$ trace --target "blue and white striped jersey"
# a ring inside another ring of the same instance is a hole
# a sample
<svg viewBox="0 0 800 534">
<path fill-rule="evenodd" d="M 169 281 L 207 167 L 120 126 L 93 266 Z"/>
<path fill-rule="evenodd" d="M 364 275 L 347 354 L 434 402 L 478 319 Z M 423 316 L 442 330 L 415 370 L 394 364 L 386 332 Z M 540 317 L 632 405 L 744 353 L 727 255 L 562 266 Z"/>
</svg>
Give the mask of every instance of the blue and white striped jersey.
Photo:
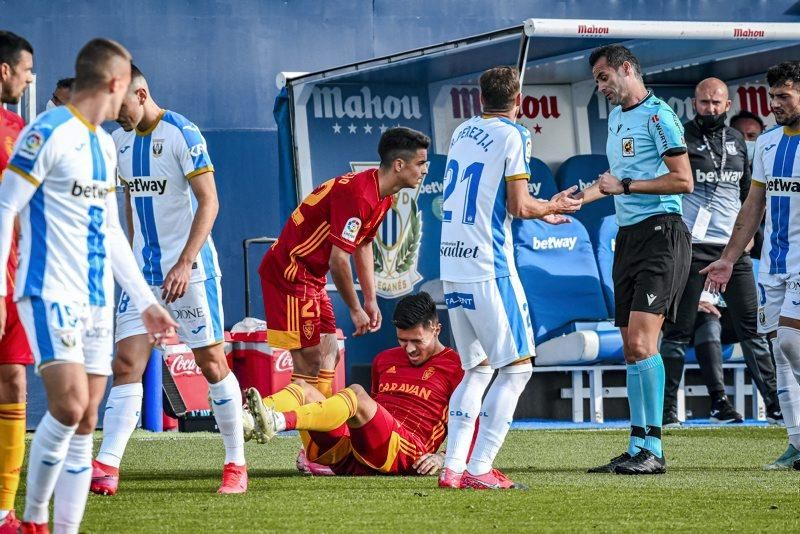
<svg viewBox="0 0 800 534">
<path fill-rule="evenodd" d="M 529 131 L 524 127 L 504 118 L 476 116 L 462 123 L 455 131 L 451 139 L 444 179 L 443 214 L 440 249 L 440 276 L 442 280 L 457 282 L 476 282 L 516 275 L 511 230 L 512 217 L 508 212 L 506 202 L 506 183 L 515 180 L 529 180 L 530 174 L 528 163 L 531 153 L 531 139 Z"/>
<path fill-rule="evenodd" d="M 20 262 L 16 277 L 15 298 L 38 297 L 48 300 L 98 306 L 112 305 L 114 293 L 112 271 L 107 252 L 106 233 L 108 225 L 108 202 L 117 202 L 110 193 L 114 192 L 116 160 L 114 144 L 110 136 L 84 119 L 72 106 L 62 106 L 39 115 L 20 135 L 5 173 L 12 173 L 34 185 L 37 189 L 20 213 Z"/>
<path fill-rule="evenodd" d="M 765 235 L 760 266 L 760 272 L 772 274 L 793 273 L 800 272 L 800 153 L 797 148 L 800 143 L 800 132 L 792 131 L 785 127 L 778 127 L 764 133 L 757 139 L 753 164 L 752 180 L 755 186 L 761 185 L 766 188 L 766 218 Z"/>
<path fill-rule="evenodd" d="M 128 132 L 118 128 L 112 135 L 117 148 L 119 177 L 130 190 L 134 227 L 133 251 L 147 283 L 153 286 L 161 285 L 166 275 L 176 263 L 187 241 L 194 216 L 196 204 L 189 182 L 193 177 L 213 169 L 204 138 L 197 127 L 183 116 L 165 109 L 154 125 L 147 131 L 132 130 Z M 191 281 L 202 281 L 220 275 L 216 250 L 210 234 L 193 265 Z"/>
</svg>

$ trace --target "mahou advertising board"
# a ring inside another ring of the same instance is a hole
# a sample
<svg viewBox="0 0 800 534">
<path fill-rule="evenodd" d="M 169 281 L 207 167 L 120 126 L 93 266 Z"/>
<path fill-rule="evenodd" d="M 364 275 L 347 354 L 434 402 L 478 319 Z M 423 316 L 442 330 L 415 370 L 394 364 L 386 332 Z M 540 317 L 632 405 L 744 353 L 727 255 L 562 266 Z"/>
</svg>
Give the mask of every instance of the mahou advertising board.
<svg viewBox="0 0 800 534">
<path fill-rule="evenodd" d="M 572 91 L 570 85 L 524 85 L 522 93 L 522 100 L 518 122 L 530 130 L 532 138 L 534 155 L 554 167 L 576 153 L 573 113 Z M 480 94 L 479 87 L 475 85 L 445 84 L 432 89 L 431 98 L 436 148 L 435 152 L 439 154 L 447 154 L 451 135 L 458 125 L 471 117 L 481 113 Z"/>
</svg>

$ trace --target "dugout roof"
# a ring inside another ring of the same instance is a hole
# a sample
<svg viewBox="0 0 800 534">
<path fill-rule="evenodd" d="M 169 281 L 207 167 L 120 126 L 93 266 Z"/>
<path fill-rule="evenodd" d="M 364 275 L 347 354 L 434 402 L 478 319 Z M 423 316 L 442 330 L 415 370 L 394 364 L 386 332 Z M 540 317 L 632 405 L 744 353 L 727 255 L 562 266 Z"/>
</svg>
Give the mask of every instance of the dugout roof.
<svg viewBox="0 0 800 534">
<path fill-rule="evenodd" d="M 289 86 L 310 83 L 407 83 L 411 80 L 428 83 L 459 78 L 465 83 L 476 82 L 479 74 L 487 68 L 503 63 L 510 64 L 517 61 L 523 36 L 532 37 L 526 60 L 525 83 L 572 83 L 589 79 L 588 56 L 595 47 L 614 42 L 622 42 L 640 58 L 647 84 L 693 84 L 703 77 L 715 76 L 729 82 L 759 77 L 770 66 L 782 60 L 800 57 L 800 24 L 792 23 L 673 22 L 541 19 L 530 19 L 519 26 L 311 73 L 290 73 L 278 77 L 279 86 L 288 81 Z"/>
</svg>

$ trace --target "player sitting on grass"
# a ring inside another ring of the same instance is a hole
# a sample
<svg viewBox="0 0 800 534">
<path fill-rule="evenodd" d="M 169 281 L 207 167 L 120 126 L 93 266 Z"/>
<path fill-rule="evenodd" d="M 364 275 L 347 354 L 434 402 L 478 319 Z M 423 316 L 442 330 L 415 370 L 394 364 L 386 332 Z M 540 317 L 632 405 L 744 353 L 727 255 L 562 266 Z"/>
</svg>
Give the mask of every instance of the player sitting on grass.
<svg viewBox="0 0 800 534">
<path fill-rule="evenodd" d="M 246 439 L 253 437 L 263 444 L 282 430 L 299 430 L 308 461 L 329 466 L 336 475 L 413 474 L 432 475 L 437 473 L 443 462 L 443 456 L 437 452 L 446 434 L 449 398 L 463 376 L 458 353 L 440 343 L 438 337 L 441 327 L 437 317 L 435 303 L 426 292 L 404 297 L 397 305 L 393 318 L 400 346 L 380 353 L 373 361 L 371 396 L 360 385 L 352 385 L 327 399 L 314 387 L 299 379 L 281 393 L 263 399 L 255 387 L 247 391 L 247 404 L 255 420 L 255 429 Z"/>
</svg>

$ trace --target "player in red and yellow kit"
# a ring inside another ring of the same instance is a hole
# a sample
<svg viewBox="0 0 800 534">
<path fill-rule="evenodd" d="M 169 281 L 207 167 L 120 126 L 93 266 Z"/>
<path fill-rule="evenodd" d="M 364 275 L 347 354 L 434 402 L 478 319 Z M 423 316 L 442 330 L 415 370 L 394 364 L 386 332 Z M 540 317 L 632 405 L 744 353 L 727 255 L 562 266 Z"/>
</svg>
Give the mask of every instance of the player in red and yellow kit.
<svg viewBox="0 0 800 534">
<path fill-rule="evenodd" d="M 26 402 L 26 365 L 33 363 L 32 353 L 13 301 L 13 288 L 18 259 L 16 240 L 13 241 L 8 262 L 6 305 L 7 314 L 4 332 L 0 338 L 0 534 L 7 532 L 16 532 L 20 522 L 15 518 L 14 502 L 24 455 L 24 445 Z M 32 72 L 33 49 L 27 40 L 10 32 L 0 31 L 0 102 L 16 104 L 27 86 L 33 81 Z M 19 132 L 24 128 L 24 122 L 20 116 L 0 106 L 0 174 L 5 169 Z"/>
<path fill-rule="evenodd" d="M 265 255 L 259 268 L 268 330 L 267 339 L 271 346 L 291 350 L 294 368 L 293 379 L 301 379 L 315 386 L 326 398 L 332 394 L 331 386 L 338 355 L 335 320 L 331 303 L 325 290 L 326 277 L 329 270 L 340 295 L 349 309 L 356 336 L 380 329 L 381 317 L 376 298 L 374 282 L 374 261 L 371 243 L 380 224 L 393 202 L 393 195 L 404 188 L 417 187 L 427 172 L 427 149 L 431 140 L 422 133 L 406 128 L 399 127 L 387 130 L 381 137 L 378 148 L 381 162 L 379 168 L 357 173 L 351 173 L 326 181 L 305 198 L 286 223 L 277 241 Z M 352 253 L 364 298 L 363 308 L 356 293 L 350 265 Z"/>
<path fill-rule="evenodd" d="M 316 389 L 301 380 L 288 387 L 294 398 L 277 402 L 273 397 L 263 399 L 253 387 L 248 392 L 248 406 L 255 420 L 254 438 L 264 443 L 278 431 L 295 429 L 300 430 L 308 461 L 330 466 L 337 475 L 391 474 L 395 475 L 434 474 L 442 467 L 443 456 L 437 452 L 446 435 L 449 398 L 463 376 L 459 355 L 438 340 L 441 327 L 437 317 L 435 302 L 425 292 L 403 298 L 397 305 L 393 319 L 400 346 L 380 353 L 373 362 L 371 396 L 360 385 L 352 385 L 326 400 Z"/>
</svg>

